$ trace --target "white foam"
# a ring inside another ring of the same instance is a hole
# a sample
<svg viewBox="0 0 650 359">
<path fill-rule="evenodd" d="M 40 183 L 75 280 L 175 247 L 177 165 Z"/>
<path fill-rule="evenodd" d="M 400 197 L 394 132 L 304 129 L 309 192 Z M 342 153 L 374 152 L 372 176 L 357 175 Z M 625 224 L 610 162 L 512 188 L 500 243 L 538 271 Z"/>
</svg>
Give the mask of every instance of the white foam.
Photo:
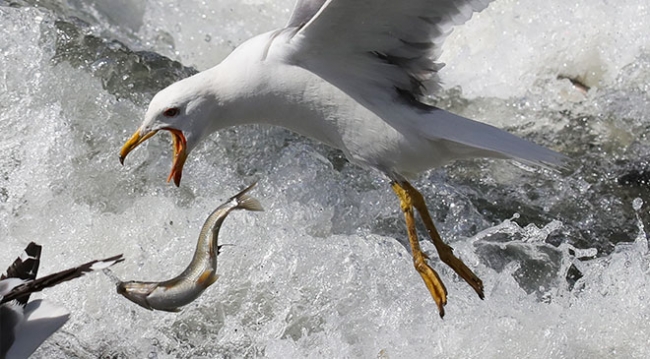
<svg viewBox="0 0 650 359">
<path fill-rule="evenodd" d="M 281 26 L 288 20 L 289 12 L 293 5 L 292 0 L 270 1 L 248 0 L 230 0 L 215 2 L 196 0 L 190 0 L 185 2 L 171 1 L 148 1 L 146 14 L 139 35 L 147 47 L 152 47 L 163 54 L 182 61 L 185 65 L 194 66 L 201 70 L 214 66 L 239 44 L 253 36 Z"/>
<path fill-rule="evenodd" d="M 462 86 L 464 98 L 491 97 L 506 98 L 526 94 L 534 90 L 536 82 L 554 79 L 559 75 L 576 78 L 589 87 L 606 87 L 612 85 L 624 67 L 635 62 L 637 58 L 647 52 L 650 7 L 642 1 L 630 1 L 614 5 L 607 0 L 587 0 L 575 1 L 568 5 L 564 2 L 556 0 L 541 2 L 521 2 L 514 0 L 502 0 L 491 4 L 486 11 L 476 14 L 467 25 L 455 29 L 449 38 L 441 60 L 448 64 L 442 74 L 447 87 Z"/>
</svg>

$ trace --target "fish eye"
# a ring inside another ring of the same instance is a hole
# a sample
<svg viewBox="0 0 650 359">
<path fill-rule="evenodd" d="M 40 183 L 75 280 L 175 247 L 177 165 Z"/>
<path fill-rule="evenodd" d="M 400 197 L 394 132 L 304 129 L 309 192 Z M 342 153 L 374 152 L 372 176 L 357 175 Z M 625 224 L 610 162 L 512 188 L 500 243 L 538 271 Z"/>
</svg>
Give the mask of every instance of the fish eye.
<svg viewBox="0 0 650 359">
<path fill-rule="evenodd" d="M 165 110 L 164 109 L 163 115 L 167 117 L 174 117 L 178 115 L 180 111 L 179 110 L 178 108 L 174 107 L 173 108 L 169 108 Z"/>
</svg>

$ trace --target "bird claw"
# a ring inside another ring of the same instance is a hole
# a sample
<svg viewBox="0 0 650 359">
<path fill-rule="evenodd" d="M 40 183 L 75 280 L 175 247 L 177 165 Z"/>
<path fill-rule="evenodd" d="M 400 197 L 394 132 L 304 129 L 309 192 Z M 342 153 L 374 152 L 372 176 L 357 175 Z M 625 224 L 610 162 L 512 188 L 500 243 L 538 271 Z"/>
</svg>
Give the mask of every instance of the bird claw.
<svg viewBox="0 0 650 359">
<path fill-rule="evenodd" d="M 401 207 L 405 215 L 409 240 L 413 254 L 414 264 L 416 269 L 423 279 L 438 307 L 441 317 L 444 316 L 444 306 L 447 301 L 447 290 L 437 274 L 426 262 L 428 257 L 420 249 L 415 228 L 415 224 L 413 216 L 413 207 L 417 210 L 424 223 L 428 233 L 439 255 L 440 260 L 450 267 L 475 290 L 479 297 L 484 300 L 484 291 L 482 281 L 457 257 L 453 253 L 453 248 L 446 244 L 441 238 L 430 216 L 422 195 L 406 181 L 394 181 L 391 185 L 400 200 Z"/>
<path fill-rule="evenodd" d="M 444 307 L 447 303 L 447 290 L 436 271 L 431 268 L 426 262 L 424 253 L 420 252 L 414 254 L 414 266 L 424 281 L 426 286 L 437 305 L 440 317 L 443 318 L 445 313 Z"/>
</svg>

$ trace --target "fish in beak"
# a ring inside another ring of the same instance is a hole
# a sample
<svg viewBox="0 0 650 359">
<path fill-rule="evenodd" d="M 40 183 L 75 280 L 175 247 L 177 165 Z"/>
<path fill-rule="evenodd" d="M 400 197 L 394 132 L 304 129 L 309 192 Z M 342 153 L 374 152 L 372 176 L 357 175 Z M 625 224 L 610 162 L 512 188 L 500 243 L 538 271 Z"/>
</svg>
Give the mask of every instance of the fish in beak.
<svg viewBox="0 0 650 359">
<path fill-rule="evenodd" d="M 187 156 L 187 141 L 182 131 L 176 129 L 166 128 L 161 129 L 166 130 L 172 134 L 173 146 L 173 160 L 171 170 L 166 182 L 173 180 L 176 186 L 179 186 L 182 174 L 182 170 Z M 121 149 L 120 154 L 120 163 L 123 164 L 126 157 L 131 151 L 156 134 L 159 130 L 150 131 L 144 134 L 142 132 L 139 128 L 126 142 Z"/>
</svg>

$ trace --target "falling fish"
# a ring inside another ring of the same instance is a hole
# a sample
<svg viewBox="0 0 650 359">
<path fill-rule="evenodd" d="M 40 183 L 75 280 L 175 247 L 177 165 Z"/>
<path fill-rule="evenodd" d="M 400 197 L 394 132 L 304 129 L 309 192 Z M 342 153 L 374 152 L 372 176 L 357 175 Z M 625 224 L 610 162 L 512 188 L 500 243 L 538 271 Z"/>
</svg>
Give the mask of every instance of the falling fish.
<svg viewBox="0 0 650 359">
<path fill-rule="evenodd" d="M 218 279 L 216 272 L 217 262 L 217 256 L 221 247 L 218 243 L 219 231 L 224 220 L 231 211 L 238 209 L 244 209 L 252 211 L 263 211 L 259 201 L 245 194 L 255 186 L 255 182 L 218 207 L 208 217 L 201 230 L 194 256 L 190 264 L 178 277 L 162 282 L 146 282 L 132 281 L 124 282 L 117 280 L 117 292 L 133 302 L 149 310 L 158 310 L 174 312 L 180 311 L 180 307 L 189 304 L 200 296 L 204 291 Z"/>
</svg>

